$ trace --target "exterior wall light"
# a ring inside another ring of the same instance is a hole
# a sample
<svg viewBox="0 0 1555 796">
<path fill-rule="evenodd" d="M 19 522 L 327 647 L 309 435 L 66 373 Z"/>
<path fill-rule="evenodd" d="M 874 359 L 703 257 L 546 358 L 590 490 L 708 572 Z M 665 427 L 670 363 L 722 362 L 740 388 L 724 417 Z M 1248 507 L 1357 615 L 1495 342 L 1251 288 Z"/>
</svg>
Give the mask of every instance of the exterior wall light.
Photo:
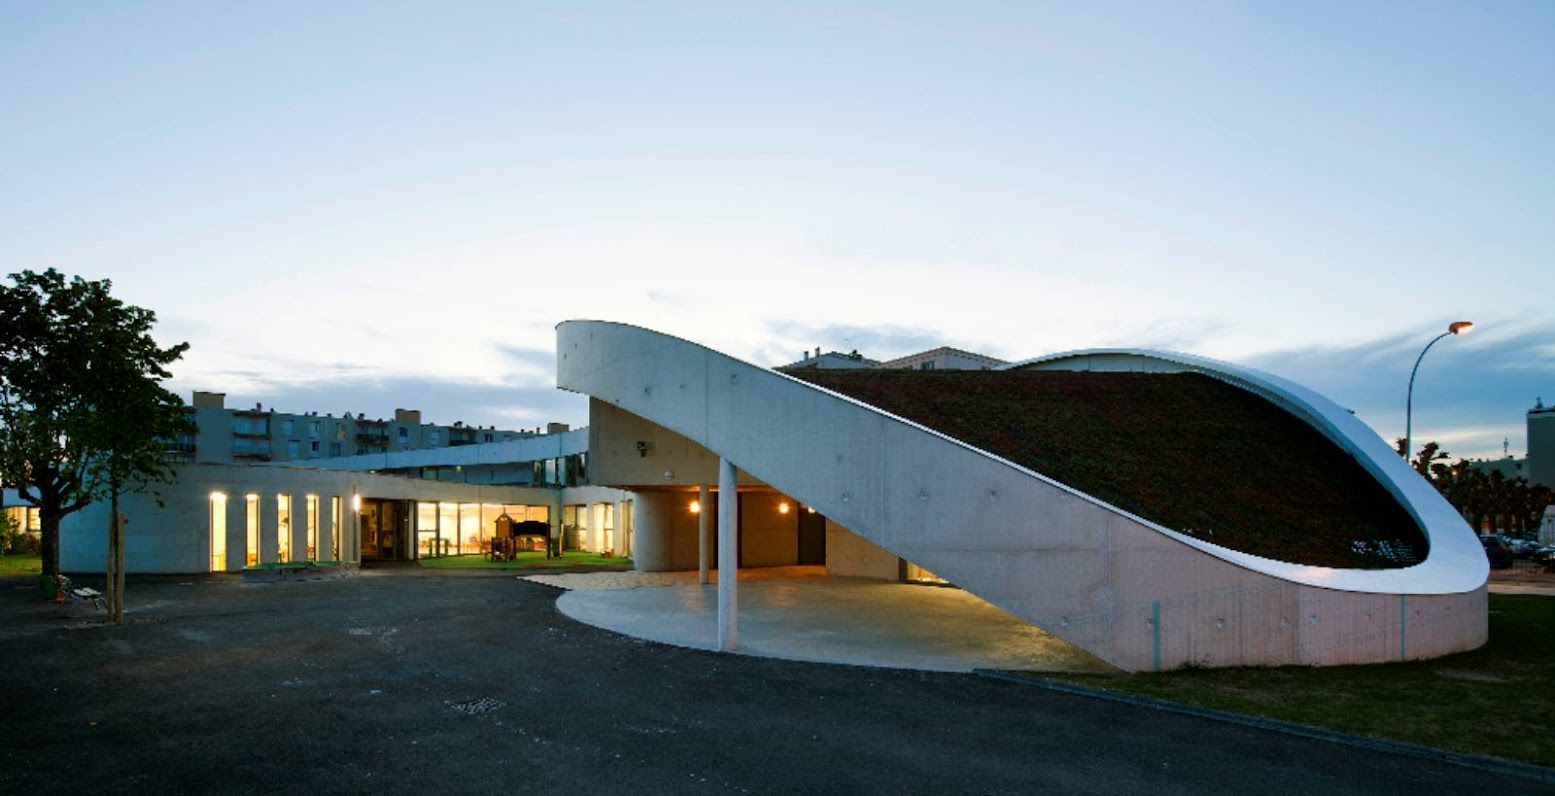
<svg viewBox="0 0 1555 796">
<path fill-rule="evenodd" d="M 700 504 L 698 500 L 692 500 L 689 505 L 689 509 L 691 513 L 696 514 L 700 513 L 701 509 Z"/>
<path fill-rule="evenodd" d="M 779 513 L 785 515 L 789 513 L 790 507 L 787 502 L 781 502 L 778 507 Z"/>
</svg>

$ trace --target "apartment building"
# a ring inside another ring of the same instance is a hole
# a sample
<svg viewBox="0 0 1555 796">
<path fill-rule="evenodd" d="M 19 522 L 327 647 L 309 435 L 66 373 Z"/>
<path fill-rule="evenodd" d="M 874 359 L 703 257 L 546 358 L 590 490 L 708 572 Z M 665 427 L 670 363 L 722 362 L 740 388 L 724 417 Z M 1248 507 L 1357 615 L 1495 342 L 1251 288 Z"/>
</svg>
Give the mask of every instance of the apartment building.
<svg viewBox="0 0 1555 796">
<path fill-rule="evenodd" d="M 396 409 L 393 420 L 369 419 L 363 414 L 285 413 L 256 403 L 251 409 L 226 408 L 224 393 L 195 391 L 186 412 L 195 429 L 168 442 L 168 454 L 178 463 L 304 462 L 309 460 L 509 441 L 566 430 L 566 424 L 552 424 L 549 429 L 516 430 L 466 425 L 460 421 L 448 426 L 422 422 L 420 410 Z"/>
</svg>

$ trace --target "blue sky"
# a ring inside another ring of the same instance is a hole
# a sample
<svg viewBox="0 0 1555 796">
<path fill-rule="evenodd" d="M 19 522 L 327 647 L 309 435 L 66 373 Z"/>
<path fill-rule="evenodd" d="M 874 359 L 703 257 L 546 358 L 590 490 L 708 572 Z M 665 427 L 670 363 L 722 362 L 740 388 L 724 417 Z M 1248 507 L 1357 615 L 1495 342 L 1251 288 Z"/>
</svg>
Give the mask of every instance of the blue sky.
<svg viewBox="0 0 1555 796">
<path fill-rule="evenodd" d="M 1115 3 L 855 4 L 355 3 L 0 3 L 0 265 L 111 278 L 122 297 L 159 311 L 161 335 L 194 346 L 176 372 L 179 389 L 212 389 L 286 410 L 389 412 L 414 405 L 430 420 L 523 426 L 586 419 L 583 400 L 552 390 L 553 325 L 574 316 L 625 321 L 680 335 L 761 364 L 781 364 L 818 345 L 888 358 L 941 342 L 1013 359 L 1086 346 L 1164 347 L 1253 364 L 1317 387 L 1390 438 L 1402 434 L 1404 386 L 1418 349 L 1454 319 L 1476 320 L 1476 332 L 1433 348 L 1417 383 L 1416 435 L 1474 457 L 1523 452 L 1523 414 L 1538 396 L 1555 403 L 1555 8 L 1546 3 Z"/>
</svg>

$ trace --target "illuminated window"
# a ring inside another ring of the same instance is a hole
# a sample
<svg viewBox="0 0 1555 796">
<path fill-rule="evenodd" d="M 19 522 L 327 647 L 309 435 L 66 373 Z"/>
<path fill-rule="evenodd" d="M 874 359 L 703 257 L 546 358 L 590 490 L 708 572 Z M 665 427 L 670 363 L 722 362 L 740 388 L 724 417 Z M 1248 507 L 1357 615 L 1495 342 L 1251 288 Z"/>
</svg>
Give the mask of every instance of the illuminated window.
<svg viewBox="0 0 1555 796">
<path fill-rule="evenodd" d="M 433 556 L 436 546 L 438 523 L 438 505 L 434 502 L 416 502 L 416 518 L 417 543 L 421 556 L 428 557 Z"/>
<path fill-rule="evenodd" d="M 246 543 L 246 566 L 257 566 L 259 562 L 260 521 L 259 514 L 259 494 L 249 493 L 245 497 Z"/>
<path fill-rule="evenodd" d="M 224 493 L 214 492 L 210 496 L 210 518 L 209 525 L 210 555 L 210 572 L 222 572 L 226 570 L 226 523 L 227 497 Z"/>
<path fill-rule="evenodd" d="M 594 507 L 595 531 L 595 548 L 596 552 L 614 551 L 614 530 L 613 525 L 614 505 L 610 503 L 597 503 Z"/>
<path fill-rule="evenodd" d="M 341 544 L 342 536 L 343 512 L 343 502 L 341 496 L 333 496 L 331 501 L 332 523 L 332 560 L 339 561 L 344 561 Z"/>
<path fill-rule="evenodd" d="M 436 555 L 446 555 L 457 552 L 458 532 L 458 504 L 450 503 L 438 503 L 438 527 Z"/>
<path fill-rule="evenodd" d="M 277 544 L 278 562 L 285 563 L 291 560 L 292 500 L 290 494 L 278 494 L 277 499 Z"/>
<path fill-rule="evenodd" d="M 319 522 L 318 503 L 318 495 L 308 494 L 305 499 L 306 511 L 306 559 L 315 562 L 318 558 L 318 526 Z"/>
<path fill-rule="evenodd" d="M 458 505 L 458 553 L 477 553 L 481 551 L 481 537 L 482 521 L 480 504 L 469 503 Z"/>
</svg>

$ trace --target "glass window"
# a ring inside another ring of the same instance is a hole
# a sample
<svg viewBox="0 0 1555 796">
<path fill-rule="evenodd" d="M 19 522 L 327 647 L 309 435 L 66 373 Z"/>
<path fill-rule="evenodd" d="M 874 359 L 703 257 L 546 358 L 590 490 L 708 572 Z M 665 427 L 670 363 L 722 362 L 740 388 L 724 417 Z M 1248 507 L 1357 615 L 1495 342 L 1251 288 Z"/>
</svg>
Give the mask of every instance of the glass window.
<svg viewBox="0 0 1555 796">
<path fill-rule="evenodd" d="M 250 493 L 245 496 L 246 546 L 246 566 L 257 566 L 259 562 L 260 519 L 259 514 L 259 494 Z"/>
<path fill-rule="evenodd" d="M 290 440 L 287 447 L 288 457 L 294 459 L 298 457 L 300 452 L 298 440 Z"/>
<path fill-rule="evenodd" d="M 458 505 L 458 553 L 463 554 L 480 552 L 482 537 L 482 520 L 480 504 L 472 503 Z"/>
<path fill-rule="evenodd" d="M 227 497 L 224 493 L 214 492 L 210 496 L 210 513 L 209 530 L 210 552 L 210 572 L 224 572 L 226 568 L 226 523 Z"/>
<path fill-rule="evenodd" d="M 342 444 L 339 442 L 331 442 L 329 448 L 329 456 L 334 457 L 338 457 L 342 455 Z"/>
<path fill-rule="evenodd" d="M 333 496 L 331 503 L 332 529 L 332 561 L 345 561 L 342 551 L 341 542 L 342 536 L 343 508 L 341 496 Z"/>
<path fill-rule="evenodd" d="M 416 506 L 417 516 L 417 543 L 420 556 L 432 557 L 436 548 L 438 517 L 438 505 L 434 502 L 417 502 Z"/>
<path fill-rule="evenodd" d="M 291 419 L 282 419 L 280 423 L 280 432 L 282 436 L 291 436 L 294 432 L 294 421 Z"/>
<path fill-rule="evenodd" d="M 285 563 L 291 560 L 292 500 L 290 494 L 278 494 L 277 499 L 277 522 L 278 562 Z"/>
<path fill-rule="evenodd" d="M 452 503 L 438 503 L 438 543 L 435 555 L 449 555 L 457 552 L 458 534 L 459 530 L 458 519 L 458 504 Z"/>
<path fill-rule="evenodd" d="M 309 561 L 318 561 L 319 513 L 319 501 L 317 495 L 306 495 L 306 556 Z"/>
<path fill-rule="evenodd" d="M 309 436 L 313 439 L 319 439 L 321 432 L 321 421 L 317 420 L 309 420 Z M 315 450 L 317 450 L 316 443 L 315 444 Z"/>
</svg>

